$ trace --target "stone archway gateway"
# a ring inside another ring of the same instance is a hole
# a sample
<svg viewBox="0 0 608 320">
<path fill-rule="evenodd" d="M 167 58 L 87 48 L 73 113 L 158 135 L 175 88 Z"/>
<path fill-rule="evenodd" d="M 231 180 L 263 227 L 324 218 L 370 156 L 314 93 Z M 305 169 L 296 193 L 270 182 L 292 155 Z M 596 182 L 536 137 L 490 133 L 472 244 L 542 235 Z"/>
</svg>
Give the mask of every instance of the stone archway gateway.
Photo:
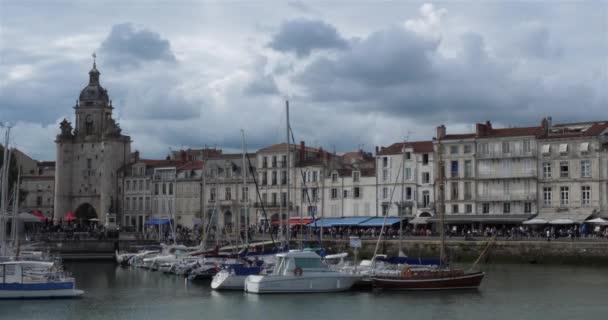
<svg viewBox="0 0 608 320">
<path fill-rule="evenodd" d="M 79 206 L 78 207 L 74 213 L 75 217 L 76 217 L 78 222 L 84 223 L 89 222 L 93 219 L 97 219 L 99 218 L 96 211 L 94 207 L 88 203 L 84 203 Z"/>
</svg>

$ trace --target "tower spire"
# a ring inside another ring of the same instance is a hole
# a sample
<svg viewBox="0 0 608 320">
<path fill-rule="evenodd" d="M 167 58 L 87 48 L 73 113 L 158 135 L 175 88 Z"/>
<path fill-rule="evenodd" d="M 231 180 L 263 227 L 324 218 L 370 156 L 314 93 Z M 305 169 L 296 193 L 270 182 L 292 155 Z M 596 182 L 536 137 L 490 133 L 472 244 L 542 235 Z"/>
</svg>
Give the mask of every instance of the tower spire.
<svg viewBox="0 0 608 320">
<path fill-rule="evenodd" d="M 90 85 L 94 85 L 99 84 L 99 78 L 100 72 L 97 70 L 96 65 L 96 54 L 97 53 L 93 52 L 92 56 L 94 60 L 93 62 L 93 66 L 89 73 L 90 77 L 89 83 Z"/>
</svg>

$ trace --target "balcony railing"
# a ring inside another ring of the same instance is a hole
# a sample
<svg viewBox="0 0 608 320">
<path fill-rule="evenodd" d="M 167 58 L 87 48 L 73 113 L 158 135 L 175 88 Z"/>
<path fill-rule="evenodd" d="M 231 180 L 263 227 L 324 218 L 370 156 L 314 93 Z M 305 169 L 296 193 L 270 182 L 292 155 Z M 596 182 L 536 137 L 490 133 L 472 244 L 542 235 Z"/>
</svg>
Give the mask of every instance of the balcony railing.
<svg viewBox="0 0 608 320">
<path fill-rule="evenodd" d="M 530 193 L 528 194 L 498 194 L 478 195 L 477 198 L 478 201 L 484 201 L 488 202 L 497 201 L 501 202 L 510 201 L 533 201 L 537 199 L 537 193 Z"/>
<path fill-rule="evenodd" d="M 497 170 L 494 172 L 479 172 L 477 178 L 482 179 L 503 179 L 526 178 L 533 178 L 537 177 L 537 170 L 534 169 L 530 170 L 513 171 L 506 174 L 501 170 Z"/>
<path fill-rule="evenodd" d="M 519 158 L 532 157 L 536 157 L 536 153 L 532 151 L 526 152 L 524 152 L 520 150 L 516 151 L 512 151 L 508 153 L 504 153 L 501 151 L 490 151 L 486 153 L 481 153 L 483 152 L 477 153 L 478 160 L 479 159 L 488 159 L 511 158 Z"/>
</svg>

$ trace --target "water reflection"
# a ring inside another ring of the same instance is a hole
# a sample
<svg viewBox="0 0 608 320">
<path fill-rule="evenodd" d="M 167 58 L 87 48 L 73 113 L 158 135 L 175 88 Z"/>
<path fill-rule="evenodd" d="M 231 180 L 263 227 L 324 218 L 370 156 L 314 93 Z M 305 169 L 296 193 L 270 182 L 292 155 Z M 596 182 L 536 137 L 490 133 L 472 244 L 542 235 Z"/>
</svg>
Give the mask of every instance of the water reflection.
<svg viewBox="0 0 608 320">
<path fill-rule="evenodd" d="M 209 282 L 189 282 L 182 277 L 132 268 L 118 267 L 112 263 L 68 263 L 67 267 L 77 278 L 78 286 L 86 291 L 85 298 L 77 300 L 0 301 L 0 318 L 13 319 L 184 319 L 286 319 L 364 319 L 411 318 L 464 319 L 468 320 L 485 319 L 562 319 L 601 318 L 605 316 L 604 298 L 608 292 L 608 280 L 604 269 L 587 267 L 524 265 L 504 265 L 486 266 L 487 276 L 480 290 L 454 291 L 402 292 L 378 291 L 356 291 L 332 294 L 297 294 L 257 295 L 234 291 L 217 292 L 209 289 Z"/>
</svg>

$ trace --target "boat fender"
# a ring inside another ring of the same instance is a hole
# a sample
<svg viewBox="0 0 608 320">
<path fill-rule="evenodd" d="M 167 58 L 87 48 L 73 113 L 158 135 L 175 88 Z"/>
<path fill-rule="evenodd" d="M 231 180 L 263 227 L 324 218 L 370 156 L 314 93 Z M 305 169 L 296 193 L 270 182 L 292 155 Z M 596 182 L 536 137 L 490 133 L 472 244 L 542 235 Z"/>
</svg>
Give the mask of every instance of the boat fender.
<svg viewBox="0 0 608 320">
<path fill-rule="evenodd" d="M 303 269 L 299 267 L 296 267 L 294 270 L 294 275 L 297 276 L 301 276 L 303 273 Z"/>
</svg>

